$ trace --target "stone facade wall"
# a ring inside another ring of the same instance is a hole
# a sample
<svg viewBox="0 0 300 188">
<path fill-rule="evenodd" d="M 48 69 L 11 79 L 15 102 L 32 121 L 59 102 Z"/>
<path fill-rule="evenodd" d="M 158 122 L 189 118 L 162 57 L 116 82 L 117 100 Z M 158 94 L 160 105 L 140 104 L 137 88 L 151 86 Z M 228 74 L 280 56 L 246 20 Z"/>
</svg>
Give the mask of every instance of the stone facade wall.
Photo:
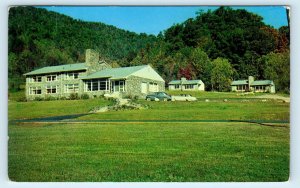
<svg viewBox="0 0 300 188">
<path fill-rule="evenodd" d="M 93 97 L 102 95 L 106 93 L 110 93 L 111 91 L 85 91 L 84 87 L 85 87 L 84 81 L 80 79 L 80 78 L 93 73 L 104 69 L 111 68 L 111 66 L 104 62 L 99 62 L 99 53 L 93 50 L 89 49 L 86 52 L 86 62 L 87 70 L 77 71 L 69 71 L 72 72 L 78 72 L 79 74 L 78 78 L 74 79 L 66 79 L 65 72 L 44 74 L 45 75 L 34 75 L 37 76 L 41 76 L 42 78 L 41 82 L 30 82 L 30 78 L 35 76 L 26 76 L 26 98 L 29 100 L 33 100 L 37 98 L 43 98 L 52 97 L 57 99 L 64 98 L 69 98 L 72 92 L 65 92 L 65 84 L 78 84 L 78 92 L 76 91 L 79 97 L 86 93 L 89 97 Z M 165 82 L 148 79 L 135 76 L 131 76 L 125 80 L 125 91 L 120 93 L 123 96 L 137 96 L 141 98 L 146 97 L 147 93 L 151 92 L 149 88 L 150 88 L 149 83 L 156 83 L 158 87 L 158 91 L 165 91 Z M 29 94 L 30 87 L 41 87 L 41 94 Z M 47 86 L 53 86 L 53 87 L 57 86 L 56 93 L 47 93 Z M 47 81 L 47 75 L 57 75 L 57 79 L 54 81 Z M 141 88 L 142 83 L 147 83 L 147 92 L 142 94 Z"/>
<path fill-rule="evenodd" d="M 126 95 L 134 96 L 138 96 L 140 98 L 144 98 L 147 94 L 151 92 L 150 90 L 149 92 L 149 84 L 152 83 L 157 83 L 158 85 L 158 91 L 162 91 L 161 92 L 165 91 L 165 82 L 160 81 L 156 81 L 149 79 L 133 76 L 131 76 L 127 78 L 125 84 L 126 91 Z M 143 82 L 147 84 L 147 93 L 142 93 L 141 86 Z"/>
<path fill-rule="evenodd" d="M 42 75 L 42 81 L 38 82 L 30 83 L 28 76 L 26 83 L 26 96 L 28 100 L 33 100 L 37 98 L 42 98 L 53 97 L 58 99 L 63 98 L 70 98 L 71 93 L 65 93 L 65 84 L 78 84 L 79 86 L 77 93 L 79 97 L 86 93 L 90 97 L 98 97 L 103 95 L 106 93 L 112 93 L 109 91 L 84 91 L 84 81 L 79 78 L 71 80 L 66 80 L 63 73 L 60 74 L 58 74 L 57 80 L 48 82 L 46 81 L 47 75 Z M 150 83 L 156 83 L 159 91 L 165 91 L 165 82 L 158 81 L 134 76 L 129 76 L 125 81 L 125 91 L 119 93 L 124 97 L 132 97 L 137 96 L 140 98 L 144 98 L 147 94 L 151 92 L 150 89 Z M 29 87 L 41 87 L 42 94 L 29 95 Z M 47 94 L 46 86 L 58 86 L 56 93 Z M 147 83 L 147 93 L 142 93 L 141 87 L 142 83 Z M 79 73 L 79 77 L 87 74 L 84 72 Z"/>
<path fill-rule="evenodd" d="M 83 82 L 80 78 L 81 76 L 85 76 L 87 72 L 79 72 L 79 78 L 75 79 L 66 79 L 64 73 L 59 73 L 43 75 L 37 75 L 42 77 L 42 78 L 41 82 L 30 82 L 30 78 L 33 76 L 27 76 L 26 81 L 26 98 L 29 100 L 33 100 L 37 98 L 42 98 L 53 97 L 58 99 L 64 97 L 68 98 L 71 94 L 72 93 L 65 93 L 65 85 L 68 84 L 79 84 L 78 93 L 79 96 L 83 94 L 84 90 L 83 89 Z M 41 87 L 41 94 L 30 95 L 29 92 L 30 87 Z M 47 86 L 53 86 L 53 87 L 57 86 L 57 90 L 56 93 L 47 93 Z M 55 81 L 47 81 L 47 76 L 49 75 L 57 75 L 57 80 Z"/>
</svg>

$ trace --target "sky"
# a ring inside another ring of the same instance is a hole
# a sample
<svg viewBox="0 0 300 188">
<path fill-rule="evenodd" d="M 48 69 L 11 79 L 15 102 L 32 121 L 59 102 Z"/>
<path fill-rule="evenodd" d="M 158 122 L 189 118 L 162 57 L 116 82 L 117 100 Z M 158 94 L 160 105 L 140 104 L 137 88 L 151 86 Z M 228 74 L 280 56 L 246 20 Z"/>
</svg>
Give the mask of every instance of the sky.
<svg viewBox="0 0 300 188">
<path fill-rule="evenodd" d="M 177 23 L 181 23 L 190 18 L 196 17 L 196 12 L 202 9 L 205 13 L 208 9 L 214 10 L 219 7 L 213 6 L 155 6 L 149 7 L 111 6 L 94 7 L 82 6 L 52 6 L 47 7 L 43 6 L 48 10 L 53 11 L 73 17 L 73 18 L 85 21 L 101 22 L 106 24 L 115 26 L 119 28 L 139 33 L 144 33 L 157 35 L 160 32 L 162 32 Z M 263 17 L 263 21 L 267 24 L 277 28 L 288 25 L 287 22 L 285 7 L 281 6 L 256 6 L 240 7 L 236 6 L 231 8 L 235 9 L 239 9 L 243 8 L 247 10 Z"/>
</svg>

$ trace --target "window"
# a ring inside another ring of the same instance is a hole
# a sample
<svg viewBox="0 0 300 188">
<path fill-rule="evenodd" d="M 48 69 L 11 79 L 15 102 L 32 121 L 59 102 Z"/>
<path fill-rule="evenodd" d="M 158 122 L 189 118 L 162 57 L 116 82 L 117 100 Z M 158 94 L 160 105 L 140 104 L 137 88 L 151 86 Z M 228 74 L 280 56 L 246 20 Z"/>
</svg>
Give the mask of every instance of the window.
<svg viewBox="0 0 300 188">
<path fill-rule="evenodd" d="M 124 92 L 125 90 L 125 81 L 123 80 L 119 80 L 121 81 L 114 81 L 114 91 Z"/>
<path fill-rule="evenodd" d="M 176 84 L 175 87 L 175 89 L 179 89 L 179 84 Z"/>
<path fill-rule="evenodd" d="M 109 81 L 106 79 L 98 79 L 94 80 L 89 80 L 85 82 L 85 91 L 107 91 L 109 88 Z"/>
<path fill-rule="evenodd" d="M 79 84 L 66 84 L 65 87 L 65 93 L 75 93 L 79 91 Z"/>
<path fill-rule="evenodd" d="M 29 82 L 42 82 L 42 76 L 34 76 L 29 78 Z"/>
<path fill-rule="evenodd" d="M 47 86 L 46 89 L 46 93 L 49 94 L 57 93 L 58 87 L 59 86 Z"/>
<path fill-rule="evenodd" d="M 265 86 L 255 86 L 255 90 L 258 91 L 265 91 Z"/>
<path fill-rule="evenodd" d="M 79 73 L 77 72 L 73 73 L 75 72 L 67 72 L 69 73 L 65 73 L 65 79 L 67 80 L 78 79 Z"/>
<path fill-rule="evenodd" d="M 46 80 L 47 82 L 56 81 L 57 79 L 57 75 L 48 75 L 47 77 L 46 75 Z"/>
<path fill-rule="evenodd" d="M 185 89 L 194 89 L 194 85 L 185 85 Z"/>
<path fill-rule="evenodd" d="M 238 85 L 237 88 L 237 90 L 242 90 L 240 91 L 245 90 L 245 86 L 243 85 Z"/>
<path fill-rule="evenodd" d="M 99 90 L 108 90 L 108 82 L 106 81 L 100 81 L 99 84 Z"/>
<path fill-rule="evenodd" d="M 158 90 L 158 84 L 156 83 L 149 83 L 149 91 L 152 92 L 157 92 Z"/>
<path fill-rule="evenodd" d="M 93 80 L 92 83 L 92 91 L 98 91 L 99 89 L 99 85 L 98 80 Z"/>
<path fill-rule="evenodd" d="M 41 91 L 41 87 L 30 87 L 29 90 L 29 95 L 38 95 L 42 93 Z"/>
</svg>

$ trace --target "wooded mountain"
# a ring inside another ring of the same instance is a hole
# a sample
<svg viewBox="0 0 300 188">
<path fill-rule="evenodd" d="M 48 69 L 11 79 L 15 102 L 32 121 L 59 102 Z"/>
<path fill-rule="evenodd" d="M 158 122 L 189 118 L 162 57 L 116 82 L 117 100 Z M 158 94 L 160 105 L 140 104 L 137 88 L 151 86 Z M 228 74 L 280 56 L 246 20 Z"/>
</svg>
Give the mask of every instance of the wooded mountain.
<svg viewBox="0 0 300 188">
<path fill-rule="evenodd" d="M 180 24 L 176 24 L 157 36 L 133 33 L 100 23 L 87 22 L 76 20 L 64 15 L 48 11 L 44 9 L 31 7 L 16 7 L 10 9 L 9 16 L 9 75 L 10 89 L 19 87 L 20 83 L 24 82 L 23 73 L 39 67 L 84 61 L 84 50 L 90 48 L 98 50 L 103 58 L 110 63 L 116 63 L 122 66 L 146 64 L 151 64 L 162 76 L 167 82 L 173 79 L 177 79 L 183 76 L 189 79 L 202 79 L 208 89 L 223 91 L 229 90 L 228 83 L 233 79 L 244 79 L 251 75 L 258 79 L 273 79 L 278 90 L 289 91 L 289 28 L 286 26 L 276 29 L 264 23 L 262 17 L 244 10 L 234 10 L 228 7 L 221 7 L 214 11 L 203 12 L 199 11 L 196 18 L 191 18 Z M 277 67 L 285 67 L 285 72 Z M 223 81 L 217 82 L 221 76 Z M 231 70 L 223 70 L 225 68 Z"/>
<path fill-rule="evenodd" d="M 109 62 L 115 62 L 121 65 L 125 65 L 133 59 L 139 51 L 155 41 L 156 37 L 152 35 L 138 34 L 120 29 L 103 23 L 87 22 L 76 20 L 70 17 L 57 13 L 48 11 L 42 8 L 28 7 L 14 7 L 9 9 L 9 34 L 8 38 L 9 62 L 9 76 L 10 88 L 17 88 L 24 80 L 22 74 L 40 67 L 81 62 L 85 62 L 85 49 L 94 49 L 100 52 L 102 58 Z"/>
</svg>

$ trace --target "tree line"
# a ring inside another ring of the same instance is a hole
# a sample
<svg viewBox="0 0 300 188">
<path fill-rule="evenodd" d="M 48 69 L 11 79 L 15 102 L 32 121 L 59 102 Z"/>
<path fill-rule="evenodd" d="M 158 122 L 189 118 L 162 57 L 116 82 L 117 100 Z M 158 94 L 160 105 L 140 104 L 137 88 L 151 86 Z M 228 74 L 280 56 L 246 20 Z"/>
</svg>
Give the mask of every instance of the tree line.
<svg viewBox="0 0 300 188">
<path fill-rule="evenodd" d="M 183 77 L 190 79 L 201 79 L 206 85 L 208 90 L 226 91 L 230 90 L 230 84 L 232 80 L 245 79 L 249 76 L 253 76 L 257 79 L 268 79 L 274 81 L 278 91 L 289 92 L 290 79 L 289 70 L 290 65 L 289 58 L 289 28 L 286 26 L 276 29 L 264 23 L 261 16 L 248 12 L 243 9 L 237 10 L 227 7 L 221 7 L 216 10 L 206 12 L 198 11 L 196 18 L 191 18 L 180 24 L 176 24 L 157 36 L 158 40 L 150 48 L 142 49 L 131 63 L 136 64 L 151 64 L 157 68 L 167 82 L 171 80 Z"/>
<path fill-rule="evenodd" d="M 289 92 L 289 28 L 286 26 L 276 29 L 264 23 L 262 17 L 242 9 L 234 10 L 228 7 L 221 7 L 214 11 L 203 12 L 199 11 L 195 18 L 191 18 L 182 23 L 174 25 L 156 36 L 143 34 L 137 34 L 100 23 L 87 22 L 73 19 L 67 16 L 33 7 L 16 7 L 9 10 L 9 89 L 17 89 L 24 80 L 22 74 L 39 67 L 80 62 L 84 62 L 84 49 L 92 48 L 98 50 L 103 58 L 108 62 L 121 66 L 128 66 L 146 64 L 152 65 L 167 82 L 184 77 L 188 79 L 201 79 L 207 86 L 206 90 L 229 91 L 231 80 L 244 79 L 251 75 L 258 79 L 267 79 L 274 80 L 277 90 Z"/>
</svg>

